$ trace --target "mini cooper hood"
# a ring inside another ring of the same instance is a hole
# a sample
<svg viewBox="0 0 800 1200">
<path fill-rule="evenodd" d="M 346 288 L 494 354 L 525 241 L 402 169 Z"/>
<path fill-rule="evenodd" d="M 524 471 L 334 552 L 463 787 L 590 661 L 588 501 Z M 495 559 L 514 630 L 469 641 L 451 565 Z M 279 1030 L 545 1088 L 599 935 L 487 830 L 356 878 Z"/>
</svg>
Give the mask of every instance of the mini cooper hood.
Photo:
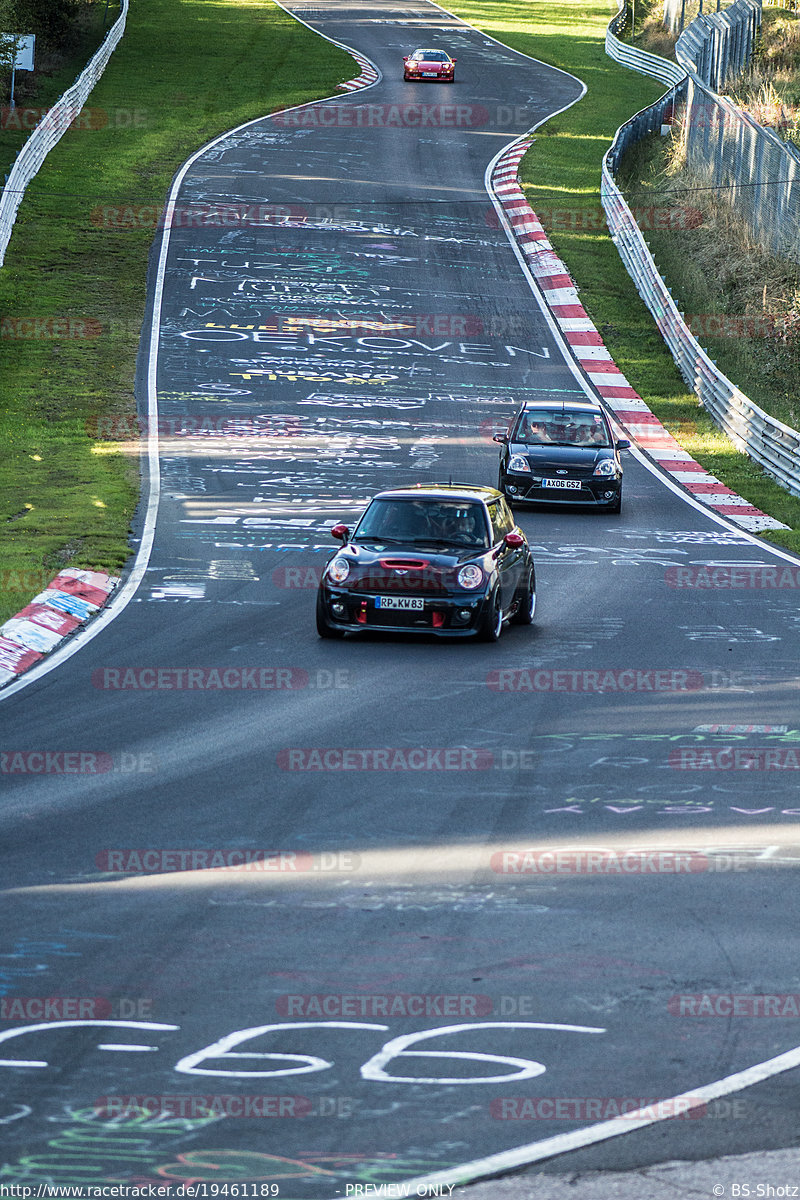
<svg viewBox="0 0 800 1200">
<path fill-rule="evenodd" d="M 483 556 L 489 552 L 489 547 L 444 547 L 422 544 L 402 543 L 375 543 L 366 546 L 356 543 L 347 543 L 340 552 L 358 566 L 365 568 L 379 567 L 391 571 L 423 571 L 431 569 L 439 571 L 450 569 Z"/>
</svg>

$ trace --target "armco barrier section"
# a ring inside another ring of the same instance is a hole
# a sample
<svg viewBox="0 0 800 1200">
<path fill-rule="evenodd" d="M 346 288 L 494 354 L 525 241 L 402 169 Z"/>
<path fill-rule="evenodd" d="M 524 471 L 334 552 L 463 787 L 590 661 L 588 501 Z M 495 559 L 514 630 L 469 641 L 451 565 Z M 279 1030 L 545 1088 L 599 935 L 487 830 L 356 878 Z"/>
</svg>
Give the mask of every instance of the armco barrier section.
<svg viewBox="0 0 800 1200">
<path fill-rule="evenodd" d="M 751 401 L 716 367 L 691 333 L 659 272 L 641 233 L 610 172 L 607 154 L 603 162 L 601 197 L 611 235 L 626 267 L 657 325 L 686 383 L 696 394 L 717 425 L 726 433 L 737 448 L 747 453 L 791 492 L 800 496 L 800 434 L 771 417 Z"/>
<path fill-rule="evenodd" d="M 674 53 L 690 78 L 682 127 L 687 164 L 701 180 L 722 192 L 756 237 L 774 252 L 800 263 L 800 150 L 716 93 L 749 62 L 761 20 L 761 0 L 737 0 L 724 12 L 696 18 L 678 39 Z"/>
<path fill-rule="evenodd" d="M 762 0 L 737 0 L 725 11 L 697 16 L 676 40 L 675 53 L 678 63 L 692 71 L 710 88 L 717 91 L 723 87 L 730 76 L 742 70 L 749 63 L 761 23 Z"/>
<path fill-rule="evenodd" d="M 618 169 L 627 150 L 646 137 L 660 132 L 663 126 L 672 122 L 676 107 L 685 100 L 689 82 L 685 74 L 682 79 L 652 105 L 636 114 L 617 131 L 614 140 L 605 157 L 612 172 Z"/>
<path fill-rule="evenodd" d="M 678 65 L 653 54 L 638 49 L 619 40 L 618 35 L 625 26 L 627 19 L 627 7 L 626 0 L 622 0 L 620 10 L 610 22 L 607 29 L 605 49 L 607 55 L 623 66 L 655 78 L 667 85 L 674 85 L 686 76 L 686 71 Z"/>
<path fill-rule="evenodd" d="M 601 180 L 601 198 L 611 236 L 638 291 L 654 318 L 686 383 L 696 394 L 715 422 L 739 449 L 745 452 L 793 494 L 800 495 L 800 433 L 771 417 L 755 404 L 719 370 L 696 340 L 677 308 L 613 175 L 627 147 L 660 127 L 665 117 L 692 87 L 703 86 L 684 74 L 684 79 L 654 105 L 634 116 L 619 129 L 603 160 Z M 618 14 L 609 25 L 606 44 L 618 19 Z M 718 97 L 702 88 L 711 101 L 719 101 Z M 636 68 L 648 74 L 644 62 Z M 635 56 L 640 53 L 626 46 Z"/>
<path fill-rule="evenodd" d="M 2 266 L 17 213 L 27 185 L 36 174 L 50 151 L 67 131 L 80 112 L 93 88 L 103 73 L 112 53 L 123 36 L 130 0 L 121 0 L 121 14 L 108 32 L 101 46 L 76 81 L 47 112 L 23 146 L 13 165 L 0 197 L 0 266 Z"/>
</svg>

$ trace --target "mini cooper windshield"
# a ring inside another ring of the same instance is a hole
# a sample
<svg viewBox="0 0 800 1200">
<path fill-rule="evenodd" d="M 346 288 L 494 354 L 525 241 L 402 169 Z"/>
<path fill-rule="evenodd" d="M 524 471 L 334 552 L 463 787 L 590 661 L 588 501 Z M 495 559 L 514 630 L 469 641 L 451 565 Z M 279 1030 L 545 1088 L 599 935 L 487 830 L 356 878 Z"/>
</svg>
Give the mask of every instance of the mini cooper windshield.
<svg viewBox="0 0 800 1200">
<path fill-rule="evenodd" d="M 371 503 L 354 534 L 353 541 L 382 541 L 418 545 L 444 544 L 457 546 L 486 547 L 490 544 L 483 507 L 478 502 L 422 499 L 376 499 Z"/>
</svg>

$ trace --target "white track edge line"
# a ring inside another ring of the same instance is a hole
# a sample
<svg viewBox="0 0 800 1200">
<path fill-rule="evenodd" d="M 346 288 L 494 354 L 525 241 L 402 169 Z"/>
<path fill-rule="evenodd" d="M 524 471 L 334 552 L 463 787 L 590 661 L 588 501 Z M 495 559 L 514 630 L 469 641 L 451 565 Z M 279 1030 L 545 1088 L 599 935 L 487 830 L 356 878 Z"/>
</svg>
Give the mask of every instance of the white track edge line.
<svg viewBox="0 0 800 1200">
<path fill-rule="evenodd" d="M 188 170 L 205 153 L 227 138 L 255 124 L 269 119 L 272 114 L 263 114 L 221 134 L 195 152 L 179 169 L 171 187 L 167 202 L 154 293 L 147 380 L 148 396 L 148 438 L 147 443 L 148 487 L 139 500 L 146 505 L 140 544 L 129 573 L 122 587 L 113 592 L 108 603 L 86 628 L 69 635 L 65 644 L 16 680 L 0 689 L 0 702 L 47 675 L 81 649 L 123 612 L 141 584 L 148 566 L 155 538 L 155 529 L 160 499 L 160 473 L 158 427 L 158 401 L 155 383 L 158 357 L 160 321 L 165 269 L 170 239 L 170 219 L 175 207 L 178 192 Z M 354 56 L 357 52 L 343 43 L 321 33 L 284 7 L 280 0 L 271 0 L 277 7 L 318 36 Z M 341 92 L 279 111 L 290 112 L 344 98 Z M 383 77 L 378 66 L 362 54 L 362 58 L 377 72 L 377 79 L 357 90 L 363 91 L 375 86 Z"/>
<path fill-rule="evenodd" d="M 676 1119 L 675 1108 L 686 1103 L 687 1110 L 729 1094 L 746 1089 L 769 1078 L 800 1066 L 800 1046 L 791 1050 L 709 1084 L 658 1102 L 667 1109 L 665 1115 L 637 1117 L 635 1111 L 625 1117 L 616 1118 L 582 1129 L 481 1158 L 462 1165 L 403 1181 L 403 1185 L 413 1196 L 420 1187 L 430 1188 L 437 1184 L 462 1185 L 490 1175 L 494 1175 L 550 1158 L 668 1120 Z"/>
</svg>

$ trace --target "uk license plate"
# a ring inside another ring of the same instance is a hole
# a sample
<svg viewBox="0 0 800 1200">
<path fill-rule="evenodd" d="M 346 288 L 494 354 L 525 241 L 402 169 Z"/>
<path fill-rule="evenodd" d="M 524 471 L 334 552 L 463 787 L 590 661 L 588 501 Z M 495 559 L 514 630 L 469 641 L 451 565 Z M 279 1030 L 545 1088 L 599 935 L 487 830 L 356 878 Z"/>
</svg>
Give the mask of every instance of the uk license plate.
<svg viewBox="0 0 800 1200">
<path fill-rule="evenodd" d="M 418 598 L 381 596 L 376 598 L 375 604 L 377 609 L 386 610 L 419 611 L 424 610 L 424 599 Z"/>
<path fill-rule="evenodd" d="M 557 479 L 543 478 L 542 483 L 542 487 L 558 488 L 572 490 L 581 490 L 581 480 Z"/>
</svg>

